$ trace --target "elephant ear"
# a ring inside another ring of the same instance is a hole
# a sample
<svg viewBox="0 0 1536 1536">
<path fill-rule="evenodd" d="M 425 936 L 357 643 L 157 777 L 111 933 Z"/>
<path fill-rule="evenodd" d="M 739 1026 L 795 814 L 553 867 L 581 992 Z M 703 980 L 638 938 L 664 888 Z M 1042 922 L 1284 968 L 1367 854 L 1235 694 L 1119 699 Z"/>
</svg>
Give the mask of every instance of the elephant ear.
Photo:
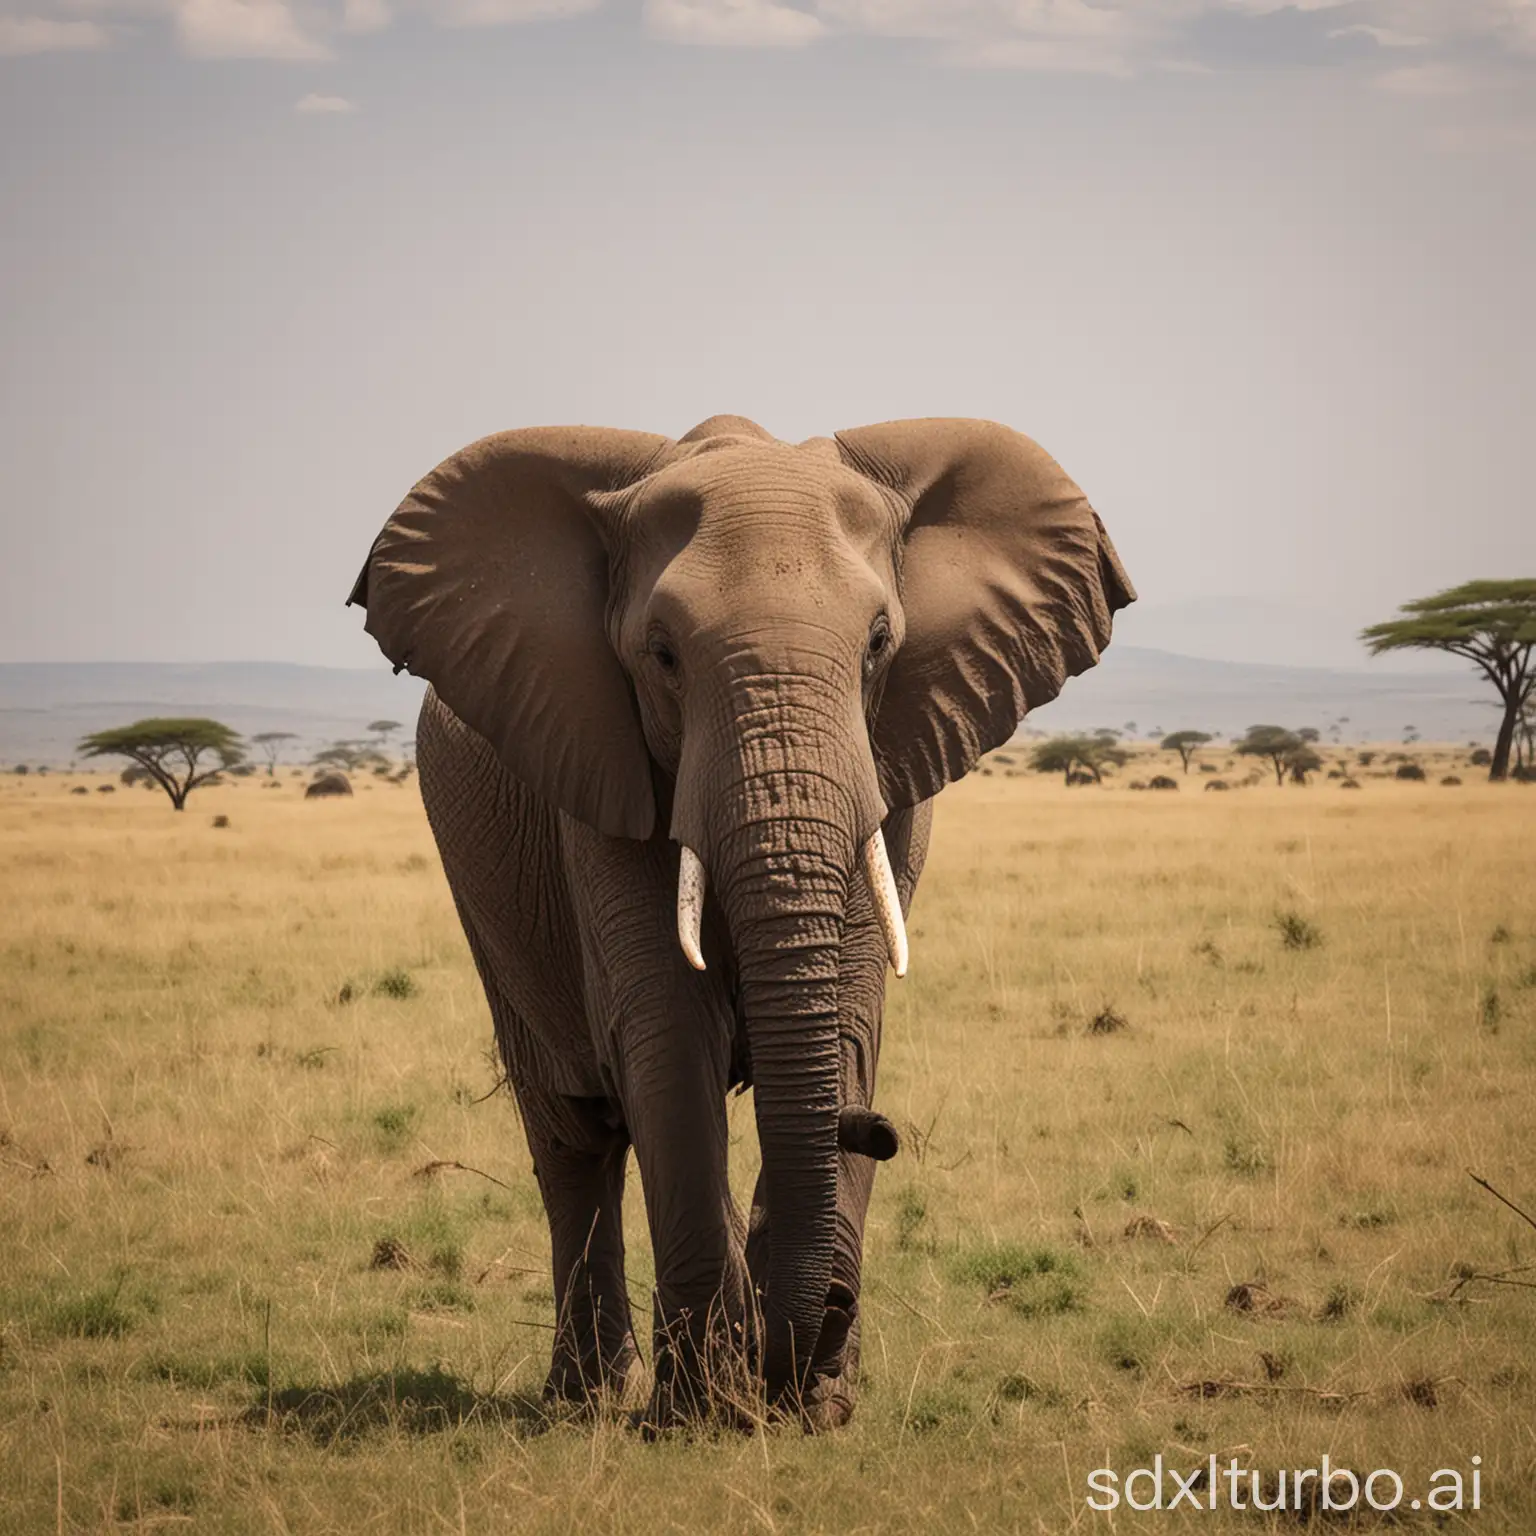
<svg viewBox="0 0 1536 1536">
<path fill-rule="evenodd" d="M 891 808 L 918 803 L 970 771 L 984 753 L 1008 741 L 1026 712 L 1056 697 L 1066 679 L 1094 666 L 1111 636 L 1111 615 L 1136 596 L 1094 509 L 1054 460 L 1029 438 L 997 423 L 961 419 L 896 421 L 839 433 L 836 440 L 843 461 L 894 494 L 907 515 L 901 581 L 907 633 L 886 677 L 871 736 L 883 793 Z"/>
<path fill-rule="evenodd" d="M 641 839 L 651 836 L 656 816 L 650 765 L 634 695 L 605 630 L 610 562 L 601 526 L 585 500 L 593 492 L 618 490 L 640 479 L 670 441 L 645 433 L 578 427 L 510 431 L 483 438 L 442 463 L 415 486 L 380 532 L 348 601 L 367 607 L 366 628 L 396 668 L 427 679 L 450 709 L 489 742 L 508 772 L 560 809 L 605 833 Z"/>
</svg>

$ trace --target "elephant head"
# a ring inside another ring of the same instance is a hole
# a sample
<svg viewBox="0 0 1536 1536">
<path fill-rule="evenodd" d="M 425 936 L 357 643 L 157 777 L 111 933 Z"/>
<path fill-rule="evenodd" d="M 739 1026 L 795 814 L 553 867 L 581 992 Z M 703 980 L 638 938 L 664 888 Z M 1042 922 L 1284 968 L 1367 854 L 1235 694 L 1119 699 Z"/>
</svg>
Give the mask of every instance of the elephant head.
<svg viewBox="0 0 1536 1536">
<path fill-rule="evenodd" d="M 492 745 L 508 771 L 564 812 L 616 838 L 651 839 L 663 813 L 679 851 L 679 938 L 695 967 L 708 963 L 698 924 L 707 883 L 722 915 L 749 1047 L 773 1243 L 768 1263 L 762 1367 L 771 1393 L 801 1385 L 824 1318 L 834 1240 L 838 1159 L 838 973 L 848 881 L 868 877 L 897 971 L 905 969 L 906 936 L 879 829 L 888 812 L 926 800 L 1011 736 L 1022 716 L 1096 661 L 1117 610 L 1135 597 L 1095 511 L 1055 462 L 1032 441 L 996 423 L 950 419 L 890 422 L 790 446 L 740 417 L 713 417 L 679 439 L 597 428 L 526 429 L 487 437 L 448 459 L 415 487 L 380 534 L 351 598 L 367 605 L 367 628 L 392 662 L 430 680 L 443 701 Z"/>
</svg>

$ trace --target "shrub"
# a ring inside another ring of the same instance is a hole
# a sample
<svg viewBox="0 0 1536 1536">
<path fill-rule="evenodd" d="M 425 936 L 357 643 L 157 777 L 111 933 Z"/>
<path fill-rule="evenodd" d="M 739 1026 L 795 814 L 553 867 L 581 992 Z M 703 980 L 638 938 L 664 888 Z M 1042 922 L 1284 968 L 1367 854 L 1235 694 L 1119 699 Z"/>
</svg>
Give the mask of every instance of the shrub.
<svg viewBox="0 0 1536 1536">
<path fill-rule="evenodd" d="M 1330 1322 L 1342 1320 L 1356 1309 L 1360 1296 L 1352 1286 L 1344 1282 L 1340 1282 L 1331 1287 L 1318 1311 L 1319 1320 Z"/>
<path fill-rule="evenodd" d="M 1107 1035 L 1125 1030 L 1129 1025 L 1128 1019 L 1107 1002 L 1088 1022 L 1087 1032 L 1092 1035 Z"/>
<path fill-rule="evenodd" d="M 1395 769 L 1395 776 L 1398 780 L 1411 781 L 1424 781 L 1426 777 L 1425 771 L 1420 765 L 1410 762 L 1403 762 Z"/>
<path fill-rule="evenodd" d="M 1456 787 L 1462 784 L 1461 778 L 1455 775 L 1447 775 L 1442 778 L 1440 782 L 1442 786 L 1451 787 Z"/>
<path fill-rule="evenodd" d="M 1487 748 L 1478 748 L 1472 752 L 1469 758 L 1469 764 L 1474 767 L 1490 767 L 1492 762 L 1492 754 Z"/>
<path fill-rule="evenodd" d="M 417 989 L 414 980 L 407 970 L 395 968 L 381 974 L 373 985 L 373 994 L 397 1000 L 406 1000 L 415 995 Z"/>
<path fill-rule="evenodd" d="M 1282 947 L 1287 950 L 1296 951 L 1315 949 L 1322 944 L 1322 934 L 1317 926 L 1295 911 L 1277 914 L 1274 923 L 1281 936 Z"/>
<path fill-rule="evenodd" d="M 1166 775 L 1158 775 L 1151 779 L 1147 787 L 1151 790 L 1170 790 L 1177 791 L 1180 787 L 1177 781 Z"/>
<path fill-rule="evenodd" d="M 374 1270 L 385 1269 L 402 1270 L 414 1267 L 414 1262 L 403 1242 L 392 1234 L 379 1237 L 374 1246 L 369 1263 L 369 1268 Z"/>
</svg>

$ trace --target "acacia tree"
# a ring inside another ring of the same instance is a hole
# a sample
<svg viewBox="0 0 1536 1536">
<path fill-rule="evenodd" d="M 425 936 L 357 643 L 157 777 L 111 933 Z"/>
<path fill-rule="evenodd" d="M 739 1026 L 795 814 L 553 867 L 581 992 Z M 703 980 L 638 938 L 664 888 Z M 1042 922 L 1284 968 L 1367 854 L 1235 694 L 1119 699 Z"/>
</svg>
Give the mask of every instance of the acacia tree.
<svg viewBox="0 0 1536 1536">
<path fill-rule="evenodd" d="M 1360 635 L 1372 655 L 1409 648 L 1441 650 L 1473 661 L 1494 685 L 1503 704 L 1503 716 L 1494 747 L 1489 776 L 1494 782 L 1508 777 L 1512 747 L 1521 713 L 1536 691 L 1536 665 L 1532 665 L 1536 642 L 1536 578 L 1473 581 L 1400 605 L 1400 617 L 1368 627 Z"/>
<path fill-rule="evenodd" d="M 376 740 L 375 745 L 381 749 L 387 749 L 388 739 L 393 733 L 401 728 L 400 722 L 386 719 L 381 719 L 370 723 L 366 729 Z"/>
<path fill-rule="evenodd" d="M 1268 759 L 1276 775 L 1277 784 L 1282 786 L 1293 759 L 1310 750 L 1300 734 L 1276 725 L 1255 725 L 1234 745 L 1237 755 Z"/>
<path fill-rule="evenodd" d="M 1211 734 L 1196 730 L 1183 730 L 1168 735 L 1160 742 L 1160 749 L 1164 751 L 1176 751 L 1180 756 L 1183 767 L 1183 772 L 1187 775 L 1192 757 L 1199 748 L 1212 740 Z"/>
<path fill-rule="evenodd" d="M 177 812 L 182 810 L 191 791 L 244 760 L 241 738 L 230 728 L 210 718 L 152 718 L 85 736 L 78 749 L 84 757 L 124 756 L 164 789 Z M 209 756 L 216 760 L 215 765 L 199 766 Z"/>
<path fill-rule="evenodd" d="M 1033 749 L 1029 764 L 1036 772 L 1060 772 L 1069 786 L 1075 769 L 1086 772 L 1098 783 L 1102 782 L 1102 772 L 1105 767 L 1123 765 L 1131 755 L 1118 745 L 1112 733 L 1103 732 L 1090 736 L 1067 736 L 1052 738 Z"/>
<path fill-rule="evenodd" d="M 1516 723 L 1515 738 L 1515 764 L 1512 771 L 1517 778 L 1528 778 L 1536 773 L 1536 697 L 1531 697 L 1522 706 Z"/>
<path fill-rule="evenodd" d="M 349 772 L 355 772 L 364 767 L 384 764 L 388 762 L 373 744 L 356 740 L 339 740 L 314 755 L 312 762 L 313 766 L 326 766 L 342 768 Z"/>
<path fill-rule="evenodd" d="M 1285 768 L 1293 783 L 1305 785 L 1309 774 L 1323 770 L 1324 764 L 1323 758 L 1308 744 L 1302 741 L 1297 748 L 1285 757 Z"/>
<path fill-rule="evenodd" d="M 285 731 L 270 731 L 257 734 L 250 738 L 251 742 L 260 749 L 267 762 L 269 776 L 275 775 L 275 767 L 284 742 L 297 739 L 296 733 Z"/>
</svg>

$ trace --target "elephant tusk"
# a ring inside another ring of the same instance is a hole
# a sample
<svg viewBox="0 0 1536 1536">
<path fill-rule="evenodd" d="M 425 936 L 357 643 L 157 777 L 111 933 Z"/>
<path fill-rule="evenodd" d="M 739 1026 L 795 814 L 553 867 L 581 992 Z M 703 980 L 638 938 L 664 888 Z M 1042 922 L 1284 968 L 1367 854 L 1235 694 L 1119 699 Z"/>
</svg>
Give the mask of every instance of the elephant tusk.
<svg viewBox="0 0 1536 1536">
<path fill-rule="evenodd" d="M 882 832 L 878 827 L 864 849 L 864 869 L 869 888 L 884 934 L 892 966 L 898 979 L 904 977 L 908 966 L 908 943 L 901 910 L 899 895 Z"/>
<path fill-rule="evenodd" d="M 703 972 L 706 968 L 701 949 L 701 928 L 703 907 L 707 886 L 707 873 L 697 854 L 684 844 L 681 850 L 677 906 L 678 939 L 686 958 L 694 969 Z"/>
</svg>

